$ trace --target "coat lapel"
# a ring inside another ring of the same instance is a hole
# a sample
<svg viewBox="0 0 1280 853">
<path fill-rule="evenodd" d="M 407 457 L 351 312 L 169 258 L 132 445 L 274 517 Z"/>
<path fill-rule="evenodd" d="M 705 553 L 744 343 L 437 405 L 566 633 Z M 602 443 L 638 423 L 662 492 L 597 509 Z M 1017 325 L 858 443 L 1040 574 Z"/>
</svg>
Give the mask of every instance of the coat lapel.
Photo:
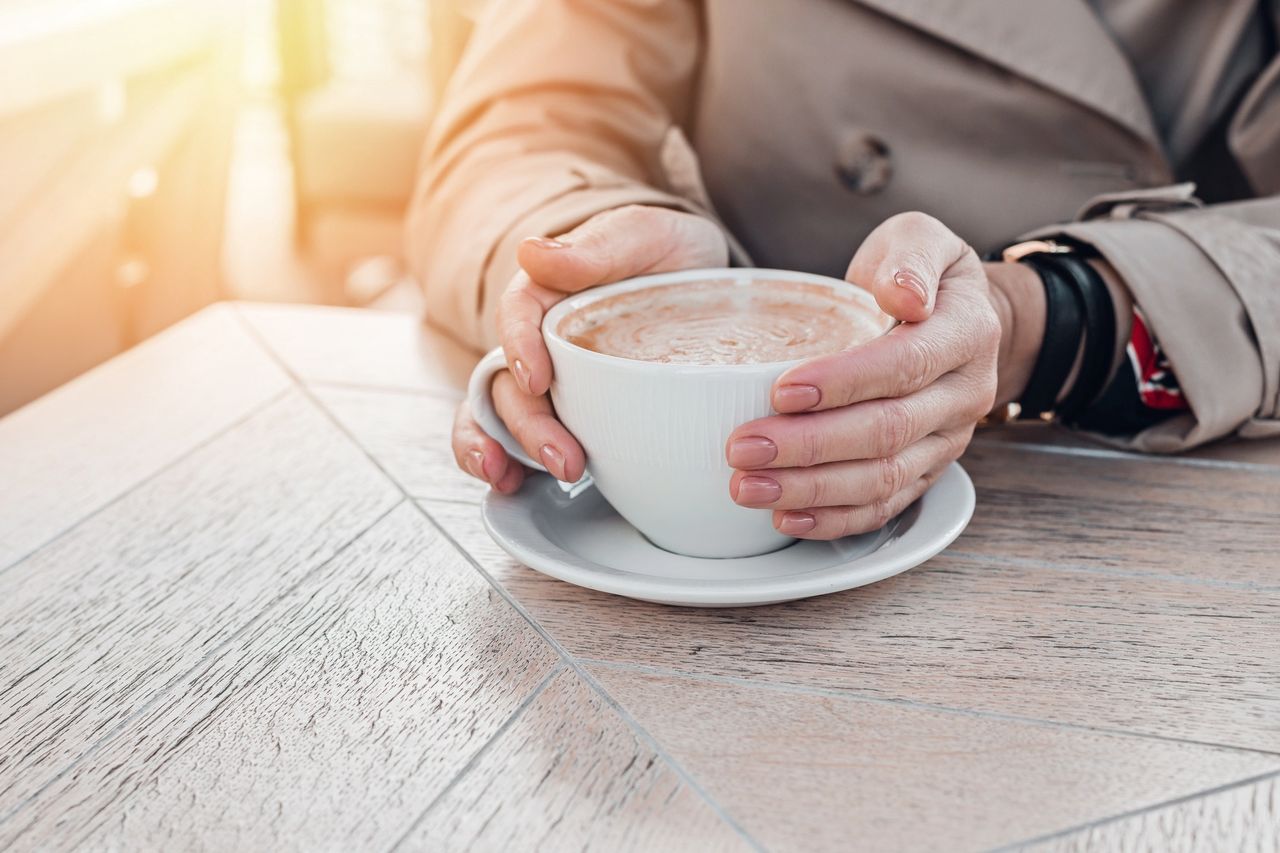
<svg viewBox="0 0 1280 853">
<path fill-rule="evenodd" d="M 1127 59 L 1084 0 L 858 0 L 863 5 L 910 25 L 1087 106 L 1117 122 L 1161 150 L 1150 109 Z"/>
</svg>

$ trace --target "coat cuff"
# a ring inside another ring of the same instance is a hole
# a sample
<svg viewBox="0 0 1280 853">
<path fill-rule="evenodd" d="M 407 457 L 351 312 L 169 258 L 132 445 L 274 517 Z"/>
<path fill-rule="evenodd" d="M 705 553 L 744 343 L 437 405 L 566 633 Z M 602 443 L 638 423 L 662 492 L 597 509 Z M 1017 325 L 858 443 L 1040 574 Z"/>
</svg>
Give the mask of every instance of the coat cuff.
<svg viewBox="0 0 1280 853">
<path fill-rule="evenodd" d="M 1176 452 L 1234 433 L 1249 436 L 1280 434 L 1276 408 L 1280 358 L 1273 350 L 1280 346 L 1280 292 L 1270 283 L 1280 265 L 1280 243 L 1273 233 L 1224 216 L 1195 202 L 1190 185 L 1095 198 L 1082 212 L 1083 221 L 1036 230 L 1026 238 L 1064 235 L 1094 246 L 1119 275 L 1146 316 L 1172 366 L 1191 410 L 1126 438 L 1097 436 L 1106 442 L 1146 452 Z"/>
</svg>

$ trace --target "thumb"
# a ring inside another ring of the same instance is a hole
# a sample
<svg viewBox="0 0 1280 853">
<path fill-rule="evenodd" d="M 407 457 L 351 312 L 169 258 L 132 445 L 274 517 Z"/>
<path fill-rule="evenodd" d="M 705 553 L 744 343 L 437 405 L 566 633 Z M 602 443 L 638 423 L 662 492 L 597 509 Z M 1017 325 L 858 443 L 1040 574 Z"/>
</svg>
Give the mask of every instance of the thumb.
<svg viewBox="0 0 1280 853">
<path fill-rule="evenodd" d="M 717 225 L 702 217 L 665 208 L 632 205 L 599 213 L 568 233 L 555 239 L 528 238 L 519 245 L 516 256 L 519 264 L 534 282 L 546 288 L 569 293 L 643 274 L 702 267 L 724 266 L 728 258 L 727 242 Z"/>
<path fill-rule="evenodd" d="M 904 322 L 920 322 L 932 315 L 939 287 L 949 268 L 973 255 L 967 244 L 938 220 L 923 213 L 911 212 L 895 215 L 874 229 L 859 248 L 849 266 L 846 279 L 871 291 L 883 311 Z"/>
</svg>

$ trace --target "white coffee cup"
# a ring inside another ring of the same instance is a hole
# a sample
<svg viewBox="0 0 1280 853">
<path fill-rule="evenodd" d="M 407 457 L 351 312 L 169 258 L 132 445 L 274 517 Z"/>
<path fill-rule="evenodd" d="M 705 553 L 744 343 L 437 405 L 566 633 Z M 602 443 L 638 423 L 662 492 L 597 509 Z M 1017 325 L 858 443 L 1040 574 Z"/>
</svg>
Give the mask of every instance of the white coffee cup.
<svg viewBox="0 0 1280 853">
<path fill-rule="evenodd" d="M 550 393 L 558 417 L 586 450 L 588 477 L 617 511 L 653 543 L 671 552 L 697 557 L 718 558 L 751 556 L 779 549 L 793 540 L 773 527 L 771 510 L 740 507 L 729 497 L 731 471 L 725 456 L 725 444 L 732 431 L 743 423 L 772 414 L 770 391 L 777 377 L 801 360 L 757 364 L 697 365 L 643 361 L 599 353 L 570 343 L 555 331 L 564 316 L 594 301 L 624 292 L 710 280 L 731 280 L 745 285 L 758 280 L 804 282 L 865 301 L 874 316 L 883 318 L 882 334 L 893 325 L 893 319 L 881 313 L 871 294 L 840 280 L 798 272 L 743 268 L 693 270 L 636 278 L 582 292 L 558 303 L 545 315 L 542 330 L 555 372 Z M 526 454 L 495 413 L 490 392 L 493 376 L 507 366 L 502 349 L 489 352 L 472 373 L 469 385 L 470 410 L 482 429 L 525 465 L 545 472 L 546 468 Z"/>
</svg>

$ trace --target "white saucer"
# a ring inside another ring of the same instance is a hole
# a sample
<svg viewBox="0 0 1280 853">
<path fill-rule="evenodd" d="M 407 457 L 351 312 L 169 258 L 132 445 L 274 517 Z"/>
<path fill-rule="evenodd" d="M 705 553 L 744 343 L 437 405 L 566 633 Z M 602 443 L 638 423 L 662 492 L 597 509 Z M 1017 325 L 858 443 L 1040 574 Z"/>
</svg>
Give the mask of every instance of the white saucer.
<svg viewBox="0 0 1280 853">
<path fill-rule="evenodd" d="M 955 462 L 923 497 L 879 531 L 828 542 L 802 540 L 773 553 L 748 558 L 710 559 L 681 556 L 656 547 L 617 514 L 597 490 L 591 487 L 571 498 L 549 474 L 530 474 L 520 491 L 510 496 L 490 491 L 482 502 L 482 521 L 493 539 L 511 556 L 535 570 L 570 583 L 613 594 L 671 605 L 725 607 L 769 604 L 826 594 L 876 582 L 921 564 L 947 547 L 966 528 L 976 504 L 972 480 Z"/>
</svg>

